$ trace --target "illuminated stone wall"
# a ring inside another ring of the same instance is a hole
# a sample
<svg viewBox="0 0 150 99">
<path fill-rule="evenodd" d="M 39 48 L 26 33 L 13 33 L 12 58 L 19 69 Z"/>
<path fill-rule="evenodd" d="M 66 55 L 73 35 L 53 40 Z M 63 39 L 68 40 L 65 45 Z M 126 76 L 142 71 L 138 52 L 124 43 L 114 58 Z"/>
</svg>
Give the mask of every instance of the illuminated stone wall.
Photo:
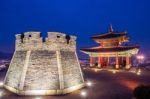
<svg viewBox="0 0 150 99">
<path fill-rule="evenodd" d="M 27 32 L 23 34 L 25 35 L 17 34 L 16 37 L 16 49 L 10 65 L 7 74 L 5 78 L 5 82 L 4 87 L 9 90 L 20 95 L 50 95 L 65 94 L 81 88 L 84 87 L 84 81 L 76 52 L 76 36 L 69 36 L 65 34 L 57 32 L 48 32 L 48 36 L 43 42 L 43 38 L 40 36 L 40 32 Z"/>
<path fill-rule="evenodd" d="M 26 56 L 26 51 L 16 51 L 13 57 L 12 61 L 10 65 L 10 67 L 8 71 L 7 75 L 5 79 L 6 79 L 5 82 L 6 80 L 5 84 L 13 87 L 14 88 L 18 89 L 19 87 L 20 82 L 21 78 L 21 73 L 22 73 L 25 60 Z"/>
<path fill-rule="evenodd" d="M 35 51 L 31 52 L 31 54 L 29 62 L 27 71 L 25 80 L 24 89 L 27 90 L 47 90 L 49 89 L 54 90 L 59 89 L 59 77 L 58 72 L 57 61 L 56 52 L 54 51 L 50 51 L 44 50 L 42 51 Z"/>
<path fill-rule="evenodd" d="M 63 72 L 64 76 L 64 88 L 68 88 L 73 86 L 76 85 L 81 84 L 83 83 L 82 76 L 80 72 L 78 62 L 76 57 L 75 52 L 68 51 L 70 52 L 66 51 L 61 51 L 62 63 Z"/>
</svg>

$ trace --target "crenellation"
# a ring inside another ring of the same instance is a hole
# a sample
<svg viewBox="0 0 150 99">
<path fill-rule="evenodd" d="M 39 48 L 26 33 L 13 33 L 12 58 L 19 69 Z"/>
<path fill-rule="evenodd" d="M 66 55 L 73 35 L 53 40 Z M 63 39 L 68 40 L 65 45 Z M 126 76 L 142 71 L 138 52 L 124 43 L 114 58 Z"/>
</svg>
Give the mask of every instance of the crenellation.
<svg viewBox="0 0 150 99">
<path fill-rule="evenodd" d="M 16 44 L 18 44 L 22 43 L 21 34 L 17 34 L 15 35 L 16 39 Z"/>
<path fill-rule="evenodd" d="M 30 32 L 30 35 L 28 35 L 32 38 L 33 38 L 37 39 L 40 38 L 40 34 L 42 33 L 38 32 Z"/>
<path fill-rule="evenodd" d="M 76 49 L 76 36 L 71 35 L 67 35 L 63 33 L 57 32 L 48 32 L 48 37 L 46 37 L 46 41 L 44 43 L 43 41 L 43 37 L 40 36 L 41 33 L 39 32 L 26 32 L 25 31 L 24 36 L 25 37 L 21 38 L 21 34 L 17 34 L 16 37 L 16 50 L 70 50 L 75 51 Z"/>
<path fill-rule="evenodd" d="M 21 34 L 17 34 L 15 35 L 16 39 L 16 43 L 15 47 L 16 45 L 16 50 L 21 49 L 23 40 L 22 40 L 21 36 L 23 36 Z"/>
<path fill-rule="evenodd" d="M 42 49 L 43 45 L 43 38 L 41 37 L 40 36 L 41 33 L 39 32 L 30 32 L 30 33 L 27 45 L 28 48 L 27 49 L 31 50 L 35 50 Z"/>
<path fill-rule="evenodd" d="M 77 37 L 75 36 L 69 36 L 71 37 L 70 41 L 71 45 L 72 45 L 76 46 L 76 41 Z"/>
<path fill-rule="evenodd" d="M 23 39 L 22 37 L 23 41 L 23 44 L 26 45 L 28 44 L 30 35 L 30 32 L 25 32 L 24 35 Z"/>
<path fill-rule="evenodd" d="M 16 40 L 20 40 L 21 38 L 21 34 L 17 34 L 15 35 L 16 39 Z"/>
<path fill-rule="evenodd" d="M 58 43 L 65 42 L 65 34 L 58 32 L 48 32 L 48 40 L 47 38 L 48 41 Z"/>
<path fill-rule="evenodd" d="M 24 38 L 29 38 L 29 35 L 31 35 L 30 32 L 25 32 L 24 34 Z"/>
<path fill-rule="evenodd" d="M 72 41 L 76 41 L 77 37 L 73 35 L 71 35 L 71 39 Z"/>
</svg>

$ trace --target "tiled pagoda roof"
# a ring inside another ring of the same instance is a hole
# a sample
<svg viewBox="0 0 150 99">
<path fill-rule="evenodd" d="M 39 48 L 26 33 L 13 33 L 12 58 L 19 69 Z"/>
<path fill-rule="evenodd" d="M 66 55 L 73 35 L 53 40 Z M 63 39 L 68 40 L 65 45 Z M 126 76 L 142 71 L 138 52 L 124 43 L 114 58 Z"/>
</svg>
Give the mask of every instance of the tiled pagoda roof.
<svg viewBox="0 0 150 99">
<path fill-rule="evenodd" d="M 134 49 L 139 48 L 139 46 L 120 46 L 116 47 L 99 47 L 85 48 L 81 48 L 81 51 L 90 52 L 103 52 L 101 53 L 110 52 L 117 52 L 126 51 Z"/>
<path fill-rule="evenodd" d="M 126 32 L 118 33 L 112 32 L 110 33 L 103 34 L 99 35 L 95 35 L 90 38 L 95 39 L 106 39 L 115 38 L 125 36 L 128 34 Z"/>
</svg>

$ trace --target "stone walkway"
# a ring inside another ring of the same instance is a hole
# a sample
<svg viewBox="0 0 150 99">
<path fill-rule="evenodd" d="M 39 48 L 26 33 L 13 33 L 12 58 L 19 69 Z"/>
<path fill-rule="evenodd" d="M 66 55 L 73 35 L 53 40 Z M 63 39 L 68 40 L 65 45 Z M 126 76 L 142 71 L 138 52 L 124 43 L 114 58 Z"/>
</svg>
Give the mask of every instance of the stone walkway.
<svg viewBox="0 0 150 99">
<path fill-rule="evenodd" d="M 85 79 L 87 82 L 91 82 L 93 84 L 89 87 L 87 86 L 86 88 L 76 91 L 70 94 L 59 96 L 19 96 L 12 93 L 6 90 L 2 87 L 0 87 L 0 99 L 132 99 L 132 92 L 135 87 L 142 84 L 146 85 L 150 84 L 150 71 L 144 71 L 142 70 L 140 74 L 138 74 L 126 71 L 120 71 L 108 70 L 110 71 L 104 70 L 99 70 L 83 69 Z M 1 71 L 0 74 L 0 80 L 2 81 L 5 75 L 5 72 L 7 71 Z M 82 96 L 81 94 L 82 92 Z"/>
</svg>

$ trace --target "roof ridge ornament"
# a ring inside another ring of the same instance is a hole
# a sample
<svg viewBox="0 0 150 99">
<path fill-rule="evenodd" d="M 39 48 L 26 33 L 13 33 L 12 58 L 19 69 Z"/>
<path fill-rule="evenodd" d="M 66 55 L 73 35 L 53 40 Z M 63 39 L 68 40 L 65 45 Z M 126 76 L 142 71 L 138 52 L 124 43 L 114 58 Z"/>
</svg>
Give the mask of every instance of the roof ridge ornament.
<svg viewBox="0 0 150 99">
<path fill-rule="evenodd" d="M 111 23 L 109 26 L 108 33 L 113 33 L 113 28 Z"/>
</svg>

